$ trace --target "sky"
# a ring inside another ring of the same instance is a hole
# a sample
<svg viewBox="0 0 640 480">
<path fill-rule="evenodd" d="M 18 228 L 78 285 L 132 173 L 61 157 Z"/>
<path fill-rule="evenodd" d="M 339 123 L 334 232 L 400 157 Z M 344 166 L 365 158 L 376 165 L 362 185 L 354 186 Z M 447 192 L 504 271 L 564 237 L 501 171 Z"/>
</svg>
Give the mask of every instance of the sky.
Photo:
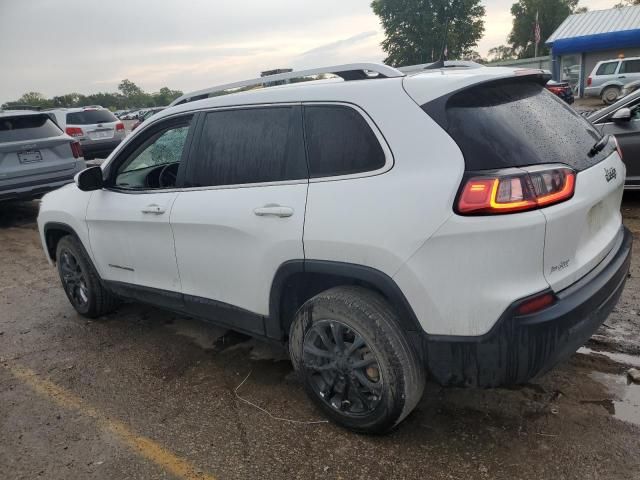
<svg viewBox="0 0 640 480">
<path fill-rule="evenodd" d="M 384 37 L 378 18 L 371 10 L 370 0 L 234 0 L 129 0 L 125 2 L 97 0 L 0 0 L 0 103 L 19 98 L 24 92 L 37 91 L 48 97 L 73 92 L 88 94 L 100 91 L 116 91 L 119 82 L 126 77 L 150 93 L 165 86 L 187 92 L 223 83 L 257 77 L 260 71 L 288 67 L 296 69 L 366 61 L 380 62 L 386 57 L 379 44 Z M 515 0 L 482 0 L 486 8 L 485 35 L 478 43 L 478 51 L 484 56 L 490 48 L 504 43 L 511 28 L 510 6 Z M 620 0 L 581 0 L 581 5 L 593 10 L 609 8 Z"/>
</svg>

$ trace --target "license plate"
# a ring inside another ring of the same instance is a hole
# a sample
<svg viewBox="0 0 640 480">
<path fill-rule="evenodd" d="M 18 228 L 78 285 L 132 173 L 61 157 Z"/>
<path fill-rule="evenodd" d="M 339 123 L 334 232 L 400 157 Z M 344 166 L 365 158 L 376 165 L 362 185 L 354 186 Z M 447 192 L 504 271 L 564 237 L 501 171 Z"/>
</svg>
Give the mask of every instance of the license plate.
<svg viewBox="0 0 640 480">
<path fill-rule="evenodd" d="M 30 150 L 26 151 L 18 152 L 18 159 L 21 164 L 34 163 L 42 161 L 41 151 L 37 150 Z"/>
<path fill-rule="evenodd" d="M 99 131 L 89 132 L 89 135 L 90 139 L 95 140 L 108 138 L 112 138 L 113 136 L 113 130 L 102 130 L 104 131 Z"/>
</svg>

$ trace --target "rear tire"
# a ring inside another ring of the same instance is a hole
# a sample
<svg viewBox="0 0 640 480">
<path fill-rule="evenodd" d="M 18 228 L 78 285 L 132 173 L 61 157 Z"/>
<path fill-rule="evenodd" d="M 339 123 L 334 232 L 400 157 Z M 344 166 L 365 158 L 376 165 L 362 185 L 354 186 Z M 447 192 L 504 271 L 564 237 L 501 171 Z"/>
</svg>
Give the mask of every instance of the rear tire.
<svg viewBox="0 0 640 480">
<path fill-rule="evenodd" d="M 87 318 L 97 318 L 113 311 L 117 306 L 119 302 L 117 298 L 103 287 L 101 280 L 79 241 L 74 237 L 69 235 L 60 239 L 56 249 L 57 269 L 64 289 L 68 299 L 76 311 Z"/>
<path fill-rule="evenodd" d="M 303 383 L 307 394 L 332 421 L 353 431 L 364 433 L 384 433 L 396 426 L 410 413 L 422 397 L 425 383 L 425 371 L 399 323 L 395 312 L 381 295 L 365 288 L 353 286 L 331 288 L 308 300 L 299 310 L 291 327 L 289 347 L 292 363 Z"/>
<path fill-rule="evenodd" d="M 609 86 L 602 91 L 601 98 L 604 103 L 608 105 L 615 103 L 620 95 L 620 88 L 615 86 Z"/>
</svg>

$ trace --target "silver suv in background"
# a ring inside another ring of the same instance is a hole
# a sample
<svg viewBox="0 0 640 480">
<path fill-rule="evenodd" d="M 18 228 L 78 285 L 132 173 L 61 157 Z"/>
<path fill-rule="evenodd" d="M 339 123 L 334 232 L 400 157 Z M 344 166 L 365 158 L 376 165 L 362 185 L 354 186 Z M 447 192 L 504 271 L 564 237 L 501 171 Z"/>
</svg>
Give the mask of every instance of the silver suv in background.
<svg viewBox="0 0 640 480">
<path fill-rule="evenodd" d="M 598 96 L 602 98 L 603 102 L 610 104 L 614 103 L 620 96 L 623 88 L 626 84 L 640 79 L 640 57 L 633 57 L 625 59 L 613 59 L 598 62 L 587 79 L 587 85 L 584 91 L 585 96 Z"/>
<path fill-rule="evenodd" d="M 55 109 L 48 112 L 54 115 L 57 123 L 64 129 L 66 133 L 80 142 L 86 160 L 96 158 L 106 158 L 119 144 L 125 138 L 125 128 L 123 123 L 110 111 L 101 107 L 91 107 Z"/>
<path fill-rule="evenodd" d="M 62 131 L 49 115 L 43 112 L 15 111 L 0 111 L 0 201 L 18 199 L 32 199 L 73 181 L 73 176 L 85 168 L 80 144 Z"/>
</svg>

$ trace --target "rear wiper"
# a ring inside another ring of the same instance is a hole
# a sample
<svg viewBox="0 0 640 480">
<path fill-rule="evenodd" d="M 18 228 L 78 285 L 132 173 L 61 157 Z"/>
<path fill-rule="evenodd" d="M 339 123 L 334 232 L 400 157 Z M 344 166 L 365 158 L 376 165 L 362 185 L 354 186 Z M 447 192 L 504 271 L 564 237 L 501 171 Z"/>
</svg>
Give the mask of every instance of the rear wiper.
<svg viewBox="0 0 640 480">
<path fill-rule="evenodd" d="M 609 142 L 610 138 L 610 135 L 607 135 L 600 139 L 590 150 L 588 154 L 590 158 L 601 152 Z"/>
</svg>

